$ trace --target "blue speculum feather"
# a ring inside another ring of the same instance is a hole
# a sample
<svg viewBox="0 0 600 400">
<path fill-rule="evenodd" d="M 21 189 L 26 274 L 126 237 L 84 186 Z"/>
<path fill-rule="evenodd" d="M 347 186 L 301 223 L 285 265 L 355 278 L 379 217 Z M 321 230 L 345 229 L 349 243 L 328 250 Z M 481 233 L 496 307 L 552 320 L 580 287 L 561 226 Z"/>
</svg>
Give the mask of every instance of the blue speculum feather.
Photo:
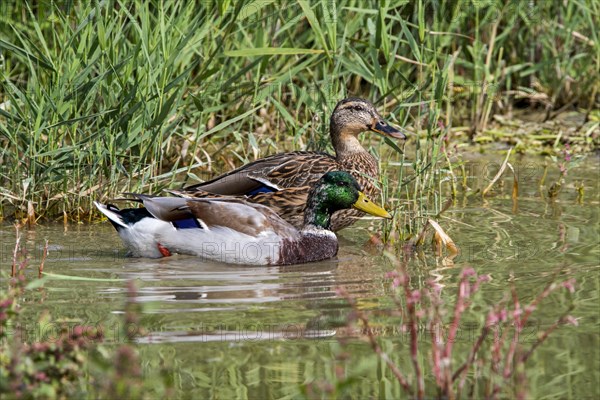
<svg viewBox="0 0 600 400">
<path fill-rule="evenodd" d="M 188 219 L 178 220 L 176 221 L 172 221 L 173 226 L 177 229 L 196 229 L 200 228 L 201 230 L 201 227 L 198 221 L 194 218 L 190 218 Z"/>
<path fill-rule="evenodd" d="M 275 192 L 276 190 L 272 188 L 265 185 L 264 185 L 246 193 L 247 196 L 252 196 L 260 193 L 264 193 Z"/>
</svg>

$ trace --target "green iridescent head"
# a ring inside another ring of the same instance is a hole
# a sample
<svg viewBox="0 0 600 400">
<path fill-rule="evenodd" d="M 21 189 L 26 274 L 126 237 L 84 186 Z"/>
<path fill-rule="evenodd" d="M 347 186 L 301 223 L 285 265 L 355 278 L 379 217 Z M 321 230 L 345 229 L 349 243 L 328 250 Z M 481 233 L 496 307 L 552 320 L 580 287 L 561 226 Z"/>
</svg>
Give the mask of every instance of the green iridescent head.
<svg viewBox="0 0 600 400">
<path fill-rule="evenodd" d="M 309 224 L 326 229 L 330 228 L 329 227 L 331 216 L 336 211 L 353 207 L 372 215 L 388 218 L 390 217 L 389 213 L 369 200 L 361 191 L 360 186 L 352 175 L 345 171 L 333 171 L 325 174 L 317 182 L 309 194 L 305 211 L 305 224 Z"/>
</svg>

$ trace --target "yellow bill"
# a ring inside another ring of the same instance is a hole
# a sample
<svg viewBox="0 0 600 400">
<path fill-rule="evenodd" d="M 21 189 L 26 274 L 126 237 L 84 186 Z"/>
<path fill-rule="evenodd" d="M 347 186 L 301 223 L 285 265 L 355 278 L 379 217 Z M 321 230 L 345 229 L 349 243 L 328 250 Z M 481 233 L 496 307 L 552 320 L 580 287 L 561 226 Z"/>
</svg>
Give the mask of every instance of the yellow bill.
<svg viewBox="0 0 600 400">
<path fill-rule="evenodd" d="M 390 218 L 392 217 L 386 210 L 372 202 L 363 192 L 359 192 L 359 197 L 357 201 L 352 206 L 357 209 L 372 215 L 385 218 Z"/>
</svg>

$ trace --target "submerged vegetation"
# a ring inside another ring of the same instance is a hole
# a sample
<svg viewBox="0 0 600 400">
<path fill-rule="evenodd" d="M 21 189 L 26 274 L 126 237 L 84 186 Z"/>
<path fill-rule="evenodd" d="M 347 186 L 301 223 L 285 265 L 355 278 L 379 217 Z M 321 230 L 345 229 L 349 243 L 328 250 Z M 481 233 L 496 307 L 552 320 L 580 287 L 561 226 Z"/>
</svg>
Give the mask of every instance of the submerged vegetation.
<svg viewBox="0 0 600 400">
<path fill-rule="evenodd" d="M 514 285 L 497 304 L 487 306 L 488 310 L 472 313 L 472 309 L 481 305 L 480 290 L 492 278 L 488 275 L 478 275 L 474 269 L 467 267 L 461 271 L 453 305 L 448 303 L 447 296 L 442 296 L 443 286 L 432 278 L 420 287 L 411 281 L 406 261 L 399 261 L 390 256 L 397 268 L 387 273 L 392 291 L 391 296 L 396 307 L 387 313 L 377 312 L 377 318 L 371 313 L 361 310 L 354 299 L 341 289 L 340 294 L 348 300 L 352 308 L 348 322 L 357 325 L 362 336 L 367 339 L 372 349 L 390 369 L 402 390 L 403 394 L 415 399 L 432 398 L 444 399 L 477 398 L 493 399 L 505 397 L 527 399 L 527 369 L 525 365 L 535 350 L 561 325 L 571 324 L 577 326 L 578 322 L 570 313 L 575 308 L 570 295 L 575 292 L 574 279 L 557 282 L 557 275 L 527 304 L 523 304 Z M 529 321 L 545 299 L 561 288 L 565 288 L 570 303 L 556 320 L 546 328 L 537 333 L 535 339 L 528 342 L 523 339 Z M 382 341 L 376 335 L 377 319 L 383 315 L 396 320 L 401 331 L 408 340 L 407 358 L 411 362 L 395 363 L 382 346 Z M 343 392 L 346 377 L 333 385 L 325 386 L 320 381 L 308 387 L 308 391 L 321 391 L 337 398 Z M 473 326 L 473 331 L 468 333 L 469 340 L 465 340 L 465 326 Z"/>
<path fill-rule="evenodd" d="M 413 131 L 410 155 L 402 156 L 379 141 L 363 140 L 381 157 L 383 166 L 400 158 L 401 168 L 390 167 L 383 183 L 385 196 L 407 198 L 399 182 L 410 188 L 409 200 L 436 198 L 436 214 L 443 206 L 429 172 L 453 168 L 449 160 L 454 142 L 509 142 L 518 151 L 542 150 L 552 155 L 568 142 L 576 152 L 598 149 L 600 48 L 596 18 L 600 12 L 597 2 L 451 1 L 387 1 L 371 4 L 356 0 L 290 2 L 284 6 L 275 1 L 127 1 L 113 0 L 86 2 L 19 0 L 0 4 L 0 172 L 1 186 L 0 215 L 6 218 L 38 217 L 90 220 L 93 200 L 118 197 L 123 192 L 157 193 L 160 189 L 195 182 L 261 156 L 291 149 L 328 149 L 328 118 L 334 104 L 348 94 L 372 99 L 391 122 Z M 538 110 L 545 123 L 528 129 L 518 118 L 521 107 Z"/>
<path fill-rule="evenodd" d="M 43 275 L 44 258 L 38 267 L 39 279 L 31 279 L 30 257 L 21 241 L 17 227 L 17 240 L 14 251 L 11 277 L 6 276 L 8 271 L 2 269 L 0 273 L 3 283 L 0 289 L 0 395 L 6 399 L 41 398 L 120 398 L 135 399 L 164 397 L 170 393 L 169 379 L 165 379 L 166 367 L 157 371 L 156 379 L 142 380 L 142 366 L 136 347 L 132 344 L 141 330 L 139 323 L 140 306 L 135 303 L 136 290 L 134 282 L 128 282 L 127 295 L 123 318 L 119 326 L 122 330 L 116 333 L 108 327 L 83 323 L 74 325 L 60 320 L 46 312 L 42 313 L 36 321 L 31 321 L 21 315 L 26 309 L 44 301 L 44 285 L 47 281 Z M 155 372 L 145 372 L 146 377 Z"/>
</svg>

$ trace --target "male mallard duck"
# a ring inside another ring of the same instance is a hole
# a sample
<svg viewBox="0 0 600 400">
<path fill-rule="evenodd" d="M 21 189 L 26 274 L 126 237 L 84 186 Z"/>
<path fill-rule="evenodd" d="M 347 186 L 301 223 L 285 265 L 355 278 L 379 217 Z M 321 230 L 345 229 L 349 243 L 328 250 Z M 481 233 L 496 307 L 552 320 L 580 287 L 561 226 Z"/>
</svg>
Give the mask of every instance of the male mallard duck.
<svg viewBox="0 0 600 400">
<path fill-rule="evenodd" d="M 216 198 L 203 198 L 197 199 L 170 197 L 153 197 L 142 195 L 134 195 L 146 207 L 120 210 L 112 205 L 105 205 L 95 202 L 96 207 L 109 218 L 132 256 L 157 258 L 175 253 L 194 255 L 207 259 L 231 263 L 262 265 L 279 265 L 303 263 L 331 258 L 337 254 L 338 246 L 337 238 L 330 228 L 331 215 L 338 210 L 354 207 L 372 215 L 389 218 L 388 212 L 371 202 L 360 190 L 358 183 L 347 171 L 333 171 L 325 174 L 319 179 L 309 193 L 305 211 L 303 228 L 299 230 L 281 218 L 272 210 L 265 206 L 236 199 Z"/>
<path fill-rule="evenodd" d="M 309 190 L 322 175 L 329 171 L 344 170 L 349 171 L 363 188 L 366 195 L 374 199 L 379 193 L 377 182 L 379 173 L 378 162 L 371 154 L 362 147 L 357 137 L 362 132 L 369 130 L 393 138 L 403 139 L 407 137 L 397 129 L 387 124 L 369 101 L 358 98 L 347 98 L 337 104 L 330 118 L 330 134 L 332 143 L 336 153 L 335 157 L 325 153 L 298 151 L 273 155 L 253 162 L 206 182 L 169 192 L 182 197 L 215 197 L 211 194 L 243 196 L 248 201 L 266 205 L 287 221 L 299 229 L 303 223 L 303 212 Z M 365 214 L 355 209 L 343 209 L 332 216 L 331 231 L 337 231 L 354 223 L 356 219 Z M 295 188 L 293 192 L 281 190 L 285 188 Z"/>
</svg>

